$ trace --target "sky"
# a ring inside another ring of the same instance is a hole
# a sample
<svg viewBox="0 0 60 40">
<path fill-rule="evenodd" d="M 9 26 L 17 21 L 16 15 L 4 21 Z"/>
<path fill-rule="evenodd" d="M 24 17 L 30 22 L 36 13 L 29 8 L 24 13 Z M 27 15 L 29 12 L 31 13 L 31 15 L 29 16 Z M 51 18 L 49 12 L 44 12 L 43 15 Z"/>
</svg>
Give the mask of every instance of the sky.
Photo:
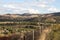
<svg viewBox="0 0 60 40">
<path fill-rule="evenodd" d="M 18 14 L 27 13 L 32 13 L 37 14 L 38 13 L 42 14 L 46 13 L 59 12 L 60 12 L 60 0 L 0 0 L 0 14 L 6 14 L 7 13 L 16 14 L 20 13 Z"/>
</svg>

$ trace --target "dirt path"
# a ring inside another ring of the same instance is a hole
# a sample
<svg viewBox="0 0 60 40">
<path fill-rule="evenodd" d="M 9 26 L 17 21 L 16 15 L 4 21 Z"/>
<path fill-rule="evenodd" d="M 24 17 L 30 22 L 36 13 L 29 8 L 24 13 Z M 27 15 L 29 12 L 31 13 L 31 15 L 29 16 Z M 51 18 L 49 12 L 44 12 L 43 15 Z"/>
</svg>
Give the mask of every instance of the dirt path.
<svg viewBox="0 0 60 40">
<path fill-rule="evenodd" d="M 46 40 L 47 33 L 48 35 L 51 30 L 50 28 L 49 28 L 47 28 L 43 30 L 39 39 L 40 40 Z"/>
</svg>

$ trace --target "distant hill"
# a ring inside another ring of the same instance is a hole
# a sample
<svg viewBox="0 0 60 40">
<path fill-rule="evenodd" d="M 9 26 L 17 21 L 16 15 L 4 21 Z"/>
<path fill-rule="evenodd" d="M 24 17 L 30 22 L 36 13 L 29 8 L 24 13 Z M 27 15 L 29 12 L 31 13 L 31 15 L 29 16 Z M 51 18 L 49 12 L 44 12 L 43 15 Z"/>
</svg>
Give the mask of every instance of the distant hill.
<svg viewBox="0 0 60 40">
<path fill-rule="evenodd" d="M 54 17 L 55 16 L 60 16 L 60 12 L 55 12 L 57 13 L 52 13 Z"/>
<path fill-rule="evenodd" d="M 55 12 L 55 13 L 43 14 L 31 14 L 27 13 L 21 14 L 8 14 L 0 15 L 0 21 L 38 21 L 39 19 L 40 22 L 51 21 L 56 21 L 60 22 L 60 12 Z"/>
</svg>

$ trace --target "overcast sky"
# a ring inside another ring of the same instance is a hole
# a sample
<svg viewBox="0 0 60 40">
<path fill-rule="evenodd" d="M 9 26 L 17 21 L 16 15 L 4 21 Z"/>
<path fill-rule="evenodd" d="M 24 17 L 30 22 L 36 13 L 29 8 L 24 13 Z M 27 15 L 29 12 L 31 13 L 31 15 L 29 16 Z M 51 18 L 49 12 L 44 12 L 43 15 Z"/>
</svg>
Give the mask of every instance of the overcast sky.
<svg viewBox="0 0 60 40">
<path fill-rule="evenodd" d="M 58 12 L 60 12 L 60 0 L 0 0 L 0 14 L 11 13 L 21 13 L 19 14 L 27 12 L 30 13 L 36 13 L 34 14 L 38 13 L 42 13 L 40 14 L 45 13 Z"/>
</svg>

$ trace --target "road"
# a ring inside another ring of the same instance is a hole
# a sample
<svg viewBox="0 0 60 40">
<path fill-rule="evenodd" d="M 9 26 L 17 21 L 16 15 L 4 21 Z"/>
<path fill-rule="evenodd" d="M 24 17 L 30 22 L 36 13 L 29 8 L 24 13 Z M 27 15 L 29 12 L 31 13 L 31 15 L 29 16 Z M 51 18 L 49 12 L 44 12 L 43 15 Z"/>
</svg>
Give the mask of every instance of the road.
<svg viewBox="0 0 60 40">
<path fill-rule="evenodd" d="M 48 34 L 52 31 L 51 30 L 50 28 L 47 28 L 43 30 L 39 38 L 39 40 L 46 40 L 47 34 Z"/>
</svg>

